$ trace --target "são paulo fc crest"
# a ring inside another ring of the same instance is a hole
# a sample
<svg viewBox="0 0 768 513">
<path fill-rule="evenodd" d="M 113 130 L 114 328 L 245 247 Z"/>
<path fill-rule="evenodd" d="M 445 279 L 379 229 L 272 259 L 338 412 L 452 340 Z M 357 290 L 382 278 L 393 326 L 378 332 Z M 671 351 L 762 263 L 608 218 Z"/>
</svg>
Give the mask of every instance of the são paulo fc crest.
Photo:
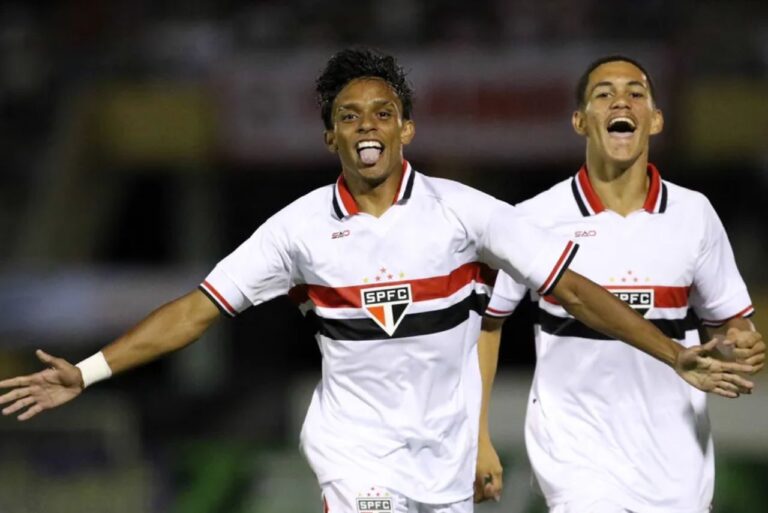
<svg viewBox="0 0 768 513">
<path fill-rule="evenodd" d="M 359 493 L 356 499 L 357 513 L 393 513 L 393 499 L 390 493 L 382 488 L 372 487 L 367 492 Z"/>
<path fill-rule="evenodd" d="M 361 289 L 361 303 L 368 316 L 391 337 L 405 316 L 405 312 L 412 303 L 412 296 L 410 283 L 395 285 Z"/>
<path fill-rule="evenodd" d="M 654 307 L 654 291 L 653 287 L 648 289 L 622 289 L 624 290 L 609 289 L 617 298 L 623 301 L 642 315 L 645 316 L 648 311 Z"/>
</svg>

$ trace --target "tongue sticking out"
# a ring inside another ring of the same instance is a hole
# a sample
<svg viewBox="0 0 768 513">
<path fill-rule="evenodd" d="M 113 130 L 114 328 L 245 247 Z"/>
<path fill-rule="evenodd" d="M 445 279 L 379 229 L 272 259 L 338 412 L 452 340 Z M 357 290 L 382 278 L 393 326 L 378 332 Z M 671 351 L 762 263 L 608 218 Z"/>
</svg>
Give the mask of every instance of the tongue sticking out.
<svg viewBox="0 0 768 513">
<path fill-rule="evenodd" d="M 364 164 L 369 165 L 375 164 L 378 160 L 381 153 L 381 149 L 377 148 L 365 148 L 359 151 L 361 160 Z"/>
</svg>

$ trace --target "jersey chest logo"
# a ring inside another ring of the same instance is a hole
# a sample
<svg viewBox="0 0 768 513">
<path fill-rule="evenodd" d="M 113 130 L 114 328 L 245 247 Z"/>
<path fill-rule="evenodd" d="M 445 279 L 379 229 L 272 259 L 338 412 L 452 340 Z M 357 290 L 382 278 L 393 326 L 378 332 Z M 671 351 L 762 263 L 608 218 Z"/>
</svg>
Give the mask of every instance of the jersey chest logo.
<svg viewBox="0 0 768 513">
<path fill-rule="evenodd" d="M 613 293 L 616 297 L 624 302 L 644 316 L 649 310 L 653 308 L 654 304 L 655 291 L 651 288 L 647 289 L 633 289 L 629 290 L 611 289 L 607 289 Z"/>
<path fill-rule="evenodd" d="M 369 317 L 391 337 L 405 316 L 405 312 L 412 303 L 411 284 L 394 285 L 361 289 L 361 304 Z"/>
<path fill-rule="evenodd" d="M 357 498 L 357 509 L 359 513 L 392 513 L 392 502 L 391 498 L 372 498 Z"/>
</svg>

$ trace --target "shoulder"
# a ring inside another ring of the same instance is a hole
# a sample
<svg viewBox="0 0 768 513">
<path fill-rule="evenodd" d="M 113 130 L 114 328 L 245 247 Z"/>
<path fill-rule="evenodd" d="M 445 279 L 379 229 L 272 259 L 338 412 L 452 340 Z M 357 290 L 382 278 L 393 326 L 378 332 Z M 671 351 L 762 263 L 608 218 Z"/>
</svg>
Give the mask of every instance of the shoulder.
<svg viewBox="0 0 768 513">
<path fill-rule="evenodd" d="M 427 176 L 418 172 L 417 177 L 418 182 L 424 189 L 425 195 L 438 201 L 450 204 L 471 204 L 477 201 L 487 200 L 488 201 L 500 201 L 492 196 L 477 189 L 453 180 Z"/>
<path fill-rule="evenodd" d="M 582 217 L 574 196 L 572 185 L 573 177 L 570 177 L 552 186 L 548 189 L 534 196 L 515 205 L 521 215 L 528 216 L 534 216 L 539 219 L 546 220 L 555 220 L 563 218 Z"/>
<path fill-rule="evenodd" d="M 288 221 L 295 221 L 316 219 L 318 214 L 322 213 L 327 214 L 331 212 L 333 196 L 333 185 L 329 184 L 318 188 L 298 198 L 290 203 L 275 214 L 275 217 Z"/>
<path fill-rule="evenodd" d="M 311 231 L 317 224 L 331 218 L 332 209 L 333 185 L 327 185 L 316 189 L 296 199 L 275 213 L 260 226 L 258 231 L 266 231 L 267 233 L 280 234 L 288 240 L 294 240 L 298 239 L 309 230 Z"/>
<path fill-rule="evenodd" d="M 663 180 L 663 184 L 667 189 L 669 211 L 674 211 L 683 215 L 687 214 L 702 213 L 709 215 L 716 215 L 714 208 L 708 198 L 700 192 L 665 180 Z"/>
</svg>

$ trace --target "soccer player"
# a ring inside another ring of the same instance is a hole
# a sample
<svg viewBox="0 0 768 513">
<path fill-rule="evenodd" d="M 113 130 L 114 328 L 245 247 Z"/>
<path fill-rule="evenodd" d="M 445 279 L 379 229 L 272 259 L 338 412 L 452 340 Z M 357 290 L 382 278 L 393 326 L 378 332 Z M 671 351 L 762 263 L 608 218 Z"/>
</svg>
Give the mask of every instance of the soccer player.
<svg viewBox="0 0 768 513">
<path fill-rule="evenodd" d="M 127 333 L 76 366 L 38 351 L 38 356 L 49 368 L 36 374 L 0 381 L 0 386 L 14 388 L 0 398 L 5 414 L 18 413 L 22 421 L 74 398 L 93 383 L 190 344 L 221 316 L 230 317 L 279 295 L 288 294 L 317 327 L 316 337 L 322 356 L 322 378 L 315 391 L 301 433 L 301 447 L 321 485 L 325 512 L 348 513 L 364 511 L 465 513 L 471 511 L 480 397 L 480 376 L 475 348 L 481 321 L 495 275 L 491 268 L 500 268 L 541 293 L 552 294 L 586 324 L 624 340 L 670 365 L 685 380 L 707 391 L 734 397 L 753 385 L 733 371 L 750 371 L 751 366 L 715 360 L 702 348 L 684 349 L 603 289 L 567 269 L 578 245 L 519 220 L 513 207 L 458 183 L 418 174 L 403 157 L 403 148 L 415 137 L 410 86 L 394 58 L 367 50 L 345 50 L 332 57 L 316 82 L 327 146 L 340 160 L 342 171 L 336 183 L 308 193 L 267 220 L 252 236 L 219 263 L 196 290 L 157 309 Z"/>
<path fill-rule="evenodd" d="M 596 60 L 583 74 L 576 89 L 577 108 L 572 117 L 573 130 L 586 139 L 586 163 L 575 175 L 517 206 L 518 213 L 548 229 L 576 239 L 582 248 L 572 268 L 612 291 L 667 335 L 692 348 L 700 343 L 693 311 L 716 343 L 719 338 L 732 358 L 762 369 L 766 346 L 748 318 L 754 311 L 722 224 L 705 196 L 662 179 L 658 169 L 648 162 L 650 136 L 662 131 L 663 115 L 656 105 L 651 77 L 639 63 L 620 55 Z M 708 513 L 713 493 L 713 450 L 704 394 L 678 379 L 659 361 L 605 336 L 569 315 L 570 306 L 551 294 L 538 294 L 537 361 L 526 417 L 526 446 L 536 479 L 552 513 Z M 476 501 L 500 496 L 501 468 L 488 433 L 488 402 L 496 366 L 502 323 L 531 287 L 500 272 L 485 318 L 479 346 L 484 387 L 476 483 Z"/>
</svg>

